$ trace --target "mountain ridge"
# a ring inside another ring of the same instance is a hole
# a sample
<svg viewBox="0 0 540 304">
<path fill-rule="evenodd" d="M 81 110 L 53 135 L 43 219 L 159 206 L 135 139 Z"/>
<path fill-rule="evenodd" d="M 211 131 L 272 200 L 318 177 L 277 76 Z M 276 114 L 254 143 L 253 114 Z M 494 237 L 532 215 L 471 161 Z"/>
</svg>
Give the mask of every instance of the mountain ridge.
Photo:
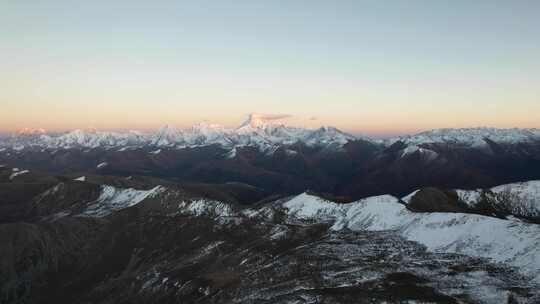
<svg viewBox="0 0 540 304">
<path fill-rule="evenodd" d="M 28 220 L 1 224 L 0 234 L 8 249 L 1 252 L 0 258 L 19 268 L 2 267 L 4 288 L 0 293 L 11 304 L 27 298 L 31 303 L 106 303 L 132 299 L 134 303 L 148 302 L 139 298 L 146 295 L 151 303 L 175 302 L 220 303 L 226 302 L 251 303 L 289 303 L 296 299 L 319 299 L 339 292 L 340 297 L 349 292 L 349 301 L 332 301 L 328 303 L 357 303 L 360 291 L 376 291 L 381 302 L 465 303 L 538 303 L 540 272 L 538 225 L 517 219 L 441 210 L 439 202 L 418 191 L 407 199 L 389 195 L 373 196 L 349 203 L 339 203 L 312 192 L 260 200 L 256 197 L 250 205 L 237 204 L 238 185 L 224 185 L 215 196 L 208 192 L 213 186 L 193 188 L 184 184 L 160 184 L 164 181 L 138 180 L 92 176 L 85 179 L 55 176 L 52 182 L 30 171 L 1 186 L 27 183 L 33 180 L 46 183 L 32 195 L 21 189 L 28 201 L 28 212 L 20 213 Z M 538 197 L 539 181 L 531 181 L 526 183 L 498 186 Z M 436 209 L 432 212 L 411 209 L 417 196 L 427 197 Z M 14 168 L 4 168 L 1 177 L 6 180 Z M 22 201 L 10 207 L 20 208 Z M 406 290 L 400 296 L 395 290 Z"/>
<path fill-rule="evenodd" d="M 262 151 L 270 151 L 274 146 L 290 145 L 300 142 L 313 146 L 340 148 L 349 141 L 356 140 L 356 137 L 332 127 L 323 127 L 316 129 L 311 129 L 287 126 L 283 124 L 274 122 L 274 118 L 267 119 L 261 114 L 251 114 L 247 120 L 237 128 L 227 128 L 216 124 L 200 123 L 186 129 L 180 129 L 167 125 L 154 132 L 146 133 L 135 131 L 122 132 L 100 131 L 87 132 L 81 129 L 74 130 L 63 133 L 47 133 L 41 132 L 37 133 L 31 132 L 15 134 L 0 141 L 0 146 L 21 150 L 28 147 L 35 147 L 52 149 L 71 148 L 119 148 L 131 146 L 137 147 L 148 146 L 185 148 L 218 144 L 225 148 L 231 149 L 244 146 L 253 146 Z"/>
<path fill-rule="evenodd" d="M 535 142 L 540 142 L 540 129 L 532 128 L 493 128 L 489 127 L 467 128 L 450 128 L 434 129 L 413 134 L 384 139 L 378 139 L 357 135 L 352 135 L 330 126 L 322 126 L 318 128 L 305 128 L 288 126 L 280 122 L 275 122 L 284 115 L 274 115 L 253 113 L 237 128 L 228 128 L 220 125 L 203 122 L 186 129 L 181 129 L 167 125 L 154 132 L 143 132 L 132 130 L 123 132 L 113 131 L 102 131 L 77 129 L 61 133 L 47 132 L 43 129 L 32 129 L 26 128 L 10 136 L 0 139 L 0 147 L 20 150 L 30 147 L 34 147 L 50 149 L 87 148 L 105 148 L 109 149 L 129 147 L 142 147 L 147 146 L 181 148 L 214 145 L 219 145 L 231 151 L 238 147 L 250 146 L 255 147 L 262 151 L 274 151 L 275 147 L 291 145 L 300 142 L 312 147 L 339 149 L 349 142 L 361 140 L 385 147 L 389 147 L 397 143 L 402 143 L 411 148 L 401 154 L 408 154 L 421 148 L 425 150 L 427 145 L 438 144 L 453 145 L 471 148 L 481 148 L 489 146 L 491 142 L 502 144 L 513 144 Z"/>
</svg>

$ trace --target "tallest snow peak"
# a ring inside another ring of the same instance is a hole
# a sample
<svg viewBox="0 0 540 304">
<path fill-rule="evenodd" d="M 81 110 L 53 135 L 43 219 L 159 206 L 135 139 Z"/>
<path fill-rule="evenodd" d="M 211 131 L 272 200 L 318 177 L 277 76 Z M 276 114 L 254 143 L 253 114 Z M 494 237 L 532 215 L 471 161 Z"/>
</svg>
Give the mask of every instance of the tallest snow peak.
<svg viewBox="0 0 540 304">
<path fill-rule="evenodd" d="M 254 113 L 250 113 L 246 121 L 238 128 L 242 128 L 246 127 L 257 128 L 267 124 L 272 123 L 272 121 L 283 119 L 290 117 L 290 115 L 284 114 L 270 114 Z"/>
</svg>

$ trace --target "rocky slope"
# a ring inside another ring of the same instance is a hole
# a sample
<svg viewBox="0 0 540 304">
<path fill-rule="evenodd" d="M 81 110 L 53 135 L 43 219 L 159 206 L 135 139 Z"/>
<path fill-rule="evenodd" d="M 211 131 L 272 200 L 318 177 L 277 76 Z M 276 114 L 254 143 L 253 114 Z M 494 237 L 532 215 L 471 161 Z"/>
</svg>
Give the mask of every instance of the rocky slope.
<svg viewBox="0 0 540 304">
<path fill-rule="evenodd" d="M 83 181 L 59 175 L 50 187 L 28 198 L 24 220 L 0 224 L 0 239 L 4 245 L 0 250 L 0 298 L 6 303 L 253 303 L 400 303 L 405 301 L 423 303 L 534 303 L 540 300 L 538 292 L 540 273 L 540 225 L 510 218 L 506 219 L 469 212 L 440 212 L 438 201 L 432 201 L 434 212 L 416 211 L 410 208 L 416 200 L 430 198 L 420 191 L 401 199 L 388 195 L 369 198 L 347 204 L 336 203 L 309 193 L 275 200 L 270 197 L 248 204 L 238 201 L 247 186 L 236 185 L 208 190 L 212 185 L 159 184 L 158 180 L 121 180 L 113 177 L 89 176 Z M 5 180 L 4 184 L 39 182 L 43 177 L 28 175 L 26 180 Z M 530 187 L 508 185 L 520 194 Z M 460 208 L 468 205 L 458 200 Z"/>
<path fill-rule="evenodd" d="M 432 188 L 427 188 L 416 191 L 403 198 L 408 207 L 416 211 L 427 212 L 439 211 L 443 210 L 449 212 L 465 212 L 496 217 L 503 219 L 512 219 L 535 223 L 540 223 L 540 181 L 530 181 L 526 182 L 508 184 L 486 189 L 468 190 L 443 190 Z M 432 203 L 436 200 L 437 204 Z"/>
</svg>

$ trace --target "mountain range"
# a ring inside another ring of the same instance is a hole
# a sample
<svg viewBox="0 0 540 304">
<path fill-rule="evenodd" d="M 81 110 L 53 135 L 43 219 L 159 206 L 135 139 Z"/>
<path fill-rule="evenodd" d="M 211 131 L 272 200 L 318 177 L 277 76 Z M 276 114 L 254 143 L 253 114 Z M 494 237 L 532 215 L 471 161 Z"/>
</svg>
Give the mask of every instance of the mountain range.
<svg viewBox="0 0 540 304">
<path fill-rule="evenodd" d="M 262 151 L 271 151 L 279 146 L 290 145 L 301 142 L 311 146 L 337 148 L 357 138 L 331 127 L 323 127 L 314 130 L 287 126 L 262 118 L 260 114 L 251 114 L 247 120 L 237 128 L 232 129 L 212 124 L 202 123 L 195 125 L 189 129 L 181 130 L 166 125 L 154 133 L 145 133 L 136 131 L 122 132 L 100 132 L 93 130 L 85 131 L 80 129 L 64 133 L 48 134 L 41 129 L 35 130 L 25 129 L 6 139 L 2 143 L 2 147 L 18 150 L 37 148 L 46 149 L 93 148 L 102 148 L 106 149 L 152 147 L 184 148 L 214 145 L 218 145 L 226 149 L 248 146 L 256 147 Z"/>
<path fill-rule="evenodd" d="M 540 131 L 535 129 L 440 129 L 384 140 L 351 135 L 331 127 L 308 129 L 285 126 L 263 115 L 254 114 L 236 129 L 202 123 L 184 131 L 167 126 L 153 133 L 80 130 L 57 134 L 28 129 L 0 139 L 0 282 L 0 303 L 447 303 L 538 303 L 540 299 Z"/>
<path fill-rule="evenodd" d="M 340 149 L 349 142 L 360 140 L 387 147 L 398 142 L 404 143 L 411 148 L 402 152 L 406 154 L 417 151 L 420 146 L 432 144 L 445 144 L 468 148 L 481 148 L 489 146 L 490 142 L 502 144 L 536 143 L 540 142 L 540 129 L 507 129 L 485 128 L 450 129 L 437 129 L 416 134 L 381 140 L 351 135 L 332 127 L 323 127 L 316 129 L 309 129 L 289 126 L 266 119 L 264 115 L 251 113 L 247 120 L 237 128 L 226 128 L 219 125 L 204 123 L 197 124 L 189 129 L 182 130 L 169 126 L 165 126 L 153 133 L 146 133 L 137 131 L 121 132 L 100 132 L 93 129 L 85 131 L 79 129 L 64 133 L 49 134 L 43 129 L 32 129 L 26 128 L 0 141 L 0 147 L 7 149 L 20 150 L 36 148 L 41 149 L 102 148 L 107 149 L 152 147 L 183 148 L 217 145 L 230 150 L 242 147 L 254 147 L 262 151 L 271 153 L 281 146 L 287 146 L 301 143 L 311 147 L 318 147 Z"/>
<path fill-rule="evenodd" d="M 216 125 L 200 124 L 186 130 L 165 127 L 151 134 L 133 131 L 123 133 L 74 130 L 66 133 L 52 134 L 29 130 L 0 140 L 0 164 L 26 169 L 63 174 L 72 173 L 123 176 L 150 176 L 177 181 L 212 183 L 238 182 L 252 185 L 270 193 L 297 194 L 307 189 L 335 196 L 341 200 L 348 201 L 381 194 L 404 195 L 416 189 L 429 186 L 470 189 L 485 188 L 507 183 L 540 179 L 540 129 L 496 129 L 492 128 L 440 129 L 385 140 L 354 136 L 331 127 L 312 129 L 292 127 L 266 119 L 264 115 L 253 114 L 237 128 L 226 128 Z"/>
</svg>

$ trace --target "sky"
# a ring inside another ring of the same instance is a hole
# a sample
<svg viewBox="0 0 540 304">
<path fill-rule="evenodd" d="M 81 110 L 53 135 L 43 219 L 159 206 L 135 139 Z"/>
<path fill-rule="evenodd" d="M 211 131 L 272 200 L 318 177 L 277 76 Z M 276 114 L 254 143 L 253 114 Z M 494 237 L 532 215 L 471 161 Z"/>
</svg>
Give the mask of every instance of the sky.
<svg viewBox="0 0 540 304">
<path fill-rule="evenodd" d="M 100 0 L 86 1 L 58 0 L 52 1 L 0 0 L 0 131 L 7 132 L 26 127 L 60 130 L 92 127 L 105 130 L 141 129 L 152 130 L 166 124 L 184 128 L 205 120 L 231 127 L 238 125 L 252 112 L 283 115 L 287 124 L 310 127 L 331 125 L 352 133 L 379 136 L 397 135 L 429 129 L 489 126 L 502 128 L 519 127 L 540 127 L 540 1 L 487 1 L 393 0 L 361 1 L 276 0 L 222 1 L 108 1 Z"/>
</svg>

